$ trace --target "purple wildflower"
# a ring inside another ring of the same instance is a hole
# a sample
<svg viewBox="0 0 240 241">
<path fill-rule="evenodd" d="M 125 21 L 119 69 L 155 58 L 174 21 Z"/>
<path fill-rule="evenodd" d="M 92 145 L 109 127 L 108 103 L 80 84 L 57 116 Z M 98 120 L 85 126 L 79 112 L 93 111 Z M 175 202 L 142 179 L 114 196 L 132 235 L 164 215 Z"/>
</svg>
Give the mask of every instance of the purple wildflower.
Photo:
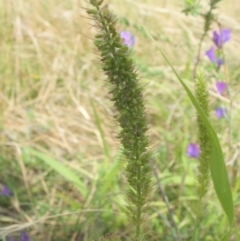
<svg viewBox="0 0 240 241">
<path fill-rule="evenodd" d="M 27 233 L 23 231 L 21 232 L 20 241 L 30 241 L 30 240 L 27 234 L 25 234 Z"/>
<path fill-rule="evenodd" d="M 217 119 L 224 118 L 225 117 L 227 112 L 225 108 L 219 107 L 215 110 L 216 117 L 219 118 Z"/>
<path fill-rule="evenodd" d="M 25 233 L 27 232 L 22 231 L 20 235 L 20 241 L 30 241 L 30 240 L 27 234 Z M 15 239 L 13 237 L 9 236 L 8 237 L 8 241 L 15 241 Z"/>
<path fill-rule="evenodd" d="M 230 29 L 221 29 L 219 33 L 216 31 L 213 32 L 213 41 L 215 44 L 217 48 L 221 48 L 223 45 L 225 43 L 230 40 L 231 36 L 231 32 Z"/>
<path fill-rule="evenodd" d="M 216 63 L 219 67 L 223 64 L 223 60 L 217 57 L 215 51 L 214 46 L 213 46 L 207 51 L 205 52 L 207 53 L 205 53 L 210 60 L 211 62 Z"/>
<path fill-rule="evenodd" d="M 8 239 L 8 241 L 15 241 L 15 239 L 13 237 L 9 236 Z"/>
<path fill-rule="evenodd" d="M 200 150 L 198 145 L 193 143 L 190 143 L 187 148 L 187 155 L 190 157 L 194 158 L 198 158 L 200 154 Z"/>
<path fill-rule="evenodd" d="M 10 196 L 12 193 L 6 185 L 2 185 L 2 192 L 1 190 L 0 195 L 5 196 Z"/>
<path fill-rule="evenodd" d="M 135 43 L 135 38 L 130 32 L 126 31 L 121 31 L 120 33 L 120 37 L 124 40 L 124 44 L 128 46 L 129 47 L 133 47 Z"/>
<path fill-rule="evenodd" d="M 227 88 L 227 83 L 219 81 L 217 82 L 216 83 L 216 88 L 219 94 L 223 94 Z"/>
<path fill-rule="evenodd" d="M 215 62 L 216 58 L 214 47 L 213 46 L 207 51 L 206 52 L 205 54 L 209 57 L 208 58 L 211 60 L 209 61 Z"/>
</svg>

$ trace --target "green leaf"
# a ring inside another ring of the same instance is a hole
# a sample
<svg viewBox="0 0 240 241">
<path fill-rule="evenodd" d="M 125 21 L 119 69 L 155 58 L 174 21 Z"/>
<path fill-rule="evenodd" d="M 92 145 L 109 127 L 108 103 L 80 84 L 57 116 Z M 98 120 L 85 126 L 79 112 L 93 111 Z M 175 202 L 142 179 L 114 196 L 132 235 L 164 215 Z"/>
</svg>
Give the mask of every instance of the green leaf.
<svg viewBox="0 0 240 241">
<path fill-rule="evenodd" d="M 33 149 L 31 149 L 29 150 L 31 154 L 39 159 L 44 162 L 54 170 L 60 174 L 62 176 L 68 181 L 75 185 L 76 187 L 84 197 L 86 197 L 88 192 L 87 191 L 86 187 L 84 184 L 74 172 L 63 164 L 56 160 L 40 152 Z"/>
<path fill-rule="evenodd" d="M 201 117 L 209 133 L 212 149 L 210 164 L 211 175 L 216 193 L 224 211 L 228 218 L 229 223 L 231 227 L 233 226 L 234 218 L 233 203 L 232 194 L 225 164 L 221 147 L 216 133 L 210 123 L 204 112 L 197 101 L 192 93 L 185 83 L 178 74 L 158 45 L 156 43 L 150 34 L 149 34 L 151 38 L 155 43 L 157 47 L 172 70 L 181 84 L 188 95 L 188 96 L 198 113 Z"/>
<path fill-rule="evenodd" d="M 231 230 L 219 240 L 224 241 L 229 241 L 231 234 L 231 232 L 232 228 Z"/>
</svg>

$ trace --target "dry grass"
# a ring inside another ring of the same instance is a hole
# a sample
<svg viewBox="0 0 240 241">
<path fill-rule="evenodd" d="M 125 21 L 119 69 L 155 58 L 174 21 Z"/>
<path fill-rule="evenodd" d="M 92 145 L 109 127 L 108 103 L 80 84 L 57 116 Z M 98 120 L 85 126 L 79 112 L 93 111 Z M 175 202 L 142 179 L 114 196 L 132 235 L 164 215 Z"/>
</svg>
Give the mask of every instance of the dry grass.
<svg viewBox="0 0 240 241">
<path fill-rule="evenodd" d="M 102 154 L 102 147 L 100 135 L 95 123 L 92 109 L 89 98 L 93 99 L 96 103 L 100 118 L 103 124 L 104 132 L 109 145 L 116 144 L 114 140 L 115 136 L 112 132 L 115 126 L 111 117 L 111 104 L 106 99 L 107 93 L 102 81 L 103 77 L 99 76 L 99 69 L 92 51 L 93 47 L 91 39 L 94 31 L 90 24 L 83 7 L 87 7 L 87 3 L 75 1 L 64 2 L 56 4 L 54 0 L 47 3 L 35 1 L 17 1 L 13 4 L 9 1 L 1 4 L 1 8 L 7 10 L 5 19 L 9 26 L 12 22 L 11 43 L 7 42 L 7 35 L 2 41 L 2 53 L 6 57 L 1 59 L 7 67 L 3 73 L 1 85 L 1 102 L 4 107 L 4 129 L 8 138 L 17 142 L 20 137 L 22 145 L 43 142 L 56 154 L 84 152 L 91 157 Z M 151 33 L 157 36 L 162 35 L 163 41 L 159 40 L 163 49 L 174 64 L 183 70 L 188 57 L 189 46 L 185 42 L 189 42 L 191 49 L 196 49 L 201 31 L 203 22 L 201 18 L 187 17 L 180 12 L 182 5 L 177 6 L 171 1 L 160 1 L 158 5 L 155 1 L 128 1 L 112 1 L 111 8 L 120 16 L 130 20 L 130 29 L 134 29 L 134 25 L 144 24 Z M 156 46 L 139 31 L 135 33 L 137 38 L 136 55 L 150 65 L 147 68 L 156 70 L 161 69 L 169 79 L 173 77 L 168 67 L 164 67 L 160 55 L 156 54 Z M 226 15 L 237 11 L 233 0 L 231 4 L 221 5 L 225 13 L 219 15 L 220 22 L 225 26 L 233 29 L 233 40 L 228 49 L 227 55 L 231 55 L 230 62 L 239 58 L 237 51 L 238 37 L 240 28 L 236 16 Z M 209 42 L 204 44 L 203 51 L 209 46 Z M 33 113 L 32 121 L 30 116 L 29 112 Z M 169 41 L 164 41 L 164 38 L 169 38 Z M 5 28 L 6 32 L 11 30 Z"/>
</svg>

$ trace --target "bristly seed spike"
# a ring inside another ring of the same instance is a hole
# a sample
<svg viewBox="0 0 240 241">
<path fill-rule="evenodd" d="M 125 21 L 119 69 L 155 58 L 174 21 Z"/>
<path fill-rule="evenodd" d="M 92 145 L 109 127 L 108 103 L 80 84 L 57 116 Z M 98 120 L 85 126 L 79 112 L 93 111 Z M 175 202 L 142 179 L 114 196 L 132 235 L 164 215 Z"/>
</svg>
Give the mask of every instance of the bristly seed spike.
<svg viewBox="0 0 240 241">
<path fill-rule="evenodd" d="M 107 77 L 108 82 L 111 84 L 109 93 L 112 94 L 110 98 L 114 103 L 114 108 L 118 113 L 115 115 L 121 128 L 118 136 L 123 147 L 123 155 L 126 162 L 126 172 L 127 186 L 126 194 L 127 204 L 126 211 L 131 221 L 132 241 L 142 241 L 147 233 L 147 228 L 144 224 L 146 218 L 152 191 L 152 185 L 151 160 L 152 154 L 149 150 L 149 141 L 146 133 L 148 129 L 143 98 L 142 87 L 140 87 L 136 69 L 131 58 L 131 49 L 134 44 L 134 37 L 130 33 L 125 31 L 121 33 L 117 30 L 117 18 L 109 11 L 108 4 L 104 4 L 100 7 L 99 5 L 103 3 L 103 0 L 91 0 L 91 4 L 95 6 L 97 12 L 92 15 L 96 23 L 97 29 L 99 30 L 95 38 L 95 45 L 99 51 L 101 61 L 102 69 Z"/>
</svg>

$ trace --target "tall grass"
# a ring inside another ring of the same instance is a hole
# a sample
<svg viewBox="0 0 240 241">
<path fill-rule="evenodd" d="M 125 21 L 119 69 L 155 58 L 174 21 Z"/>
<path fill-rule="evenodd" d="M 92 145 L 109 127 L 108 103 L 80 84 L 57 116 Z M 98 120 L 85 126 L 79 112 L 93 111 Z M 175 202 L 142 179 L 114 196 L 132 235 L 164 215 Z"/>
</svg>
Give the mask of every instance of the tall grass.
<svg viewBox="0 0 240 241">
<path fill-rule="evenodd" d="M 124 151 L 120 149 L 117 138 L 118 128 L 112 116 L 115 114 L 107 92 L 108 85 L 103 87 L 104 76 L 99 68 L 92 41 L 95 31 L 84 9 L 89 8 L 89 3 L 76 1 L 62 2 L 53 0 L 37 2 L 32 0 L 26 2 L 19 0 L 13 3 L 0 0 L 0 15 L 2 24 L 0 28 L 1 42 L 0 60 L 1 66 L 0 97 L 1 125 L 0 184 L 6 185 L 12 191 L 12 196 L 0 196 L 1 213 L 0 222 L 0 238 L 11 236 L 18 240 L 20 230 L 25 230 L 32 240 L 88 240 L 99 239 L 102 235 L 109 240 L 125 239 L 130 236 L 132 225 L 124 214 L 126 202 L 124 198 L 125 184 L 122 162 Z M 193 69 L 204 22 L 201 16 L 185 16 L 181 11 L 185 6 L 178 1 L 151 1 L 147 3 L 132 1 L 113 1 L 109 5 L 118 16 L 122 30 L 127 30 L 134 34 L 136 41 L 131 58 L 137 68 L 145 101 L 149 126 L 148 132 L 153 164 L 152 180 L 156 184 L 155 191 L 151 193 L 152 200 L 146 213 L 148 233 L 147 240 L 193 240 L 195 213 L 191 206 L 199 199 L 196 190 L 196 168 L 199 160 L 189 158 L 186 154 L 187 145 L 198 140 L 194 118 L 196 114 L 182 86 L 178 83 L 173 71 L 166 63 L 156 45 L 163 51 L 178 74 L 184 79 L 192 80 L 184 82 L 190 90 L 194 89 Z M 236 67 L 239 60 L 236 50 L 237 46 L 238 24 L 234 18 L 238 7 L 221 0 L 217 8 L 220 23 L 227 27 L 231 25 L 232 37 L 231 41 L 224 49 L 225 62 L 223 70 L 216 75 L 214 68 L 204 56 L 204 52 L 210 47 L 211 29 L 218 29 L 217 23 L 213 23 L 201 46 L 200 64 L 204 71 L 208 86 L 211 124 L 218 134 L 227 166 L 228 175 L 230 179 L 236 213 L 238 209 L 238 137 L 239 107 L 238 90 L 239 72 Z M 210 184 L 203 200 L 207 206 L 197 228 L 196 240 L 217 240 L 229 231 L 228 222 Z M 220 94 L 215 91 L 215 78 L 229 78 L 228 93 Z M 219 120 L 213 115 L 214 109 L 221 105 L 228 109 L 228 116 Z M 238 217 L 236 217 L 236 229 L 229 240 L 239 240 Z M 209 8 L 207 2 L 201 9 L 206 13 Z M 149 37 L 149 33 L 153 36 L 154 42 Z"/>
</svg>

